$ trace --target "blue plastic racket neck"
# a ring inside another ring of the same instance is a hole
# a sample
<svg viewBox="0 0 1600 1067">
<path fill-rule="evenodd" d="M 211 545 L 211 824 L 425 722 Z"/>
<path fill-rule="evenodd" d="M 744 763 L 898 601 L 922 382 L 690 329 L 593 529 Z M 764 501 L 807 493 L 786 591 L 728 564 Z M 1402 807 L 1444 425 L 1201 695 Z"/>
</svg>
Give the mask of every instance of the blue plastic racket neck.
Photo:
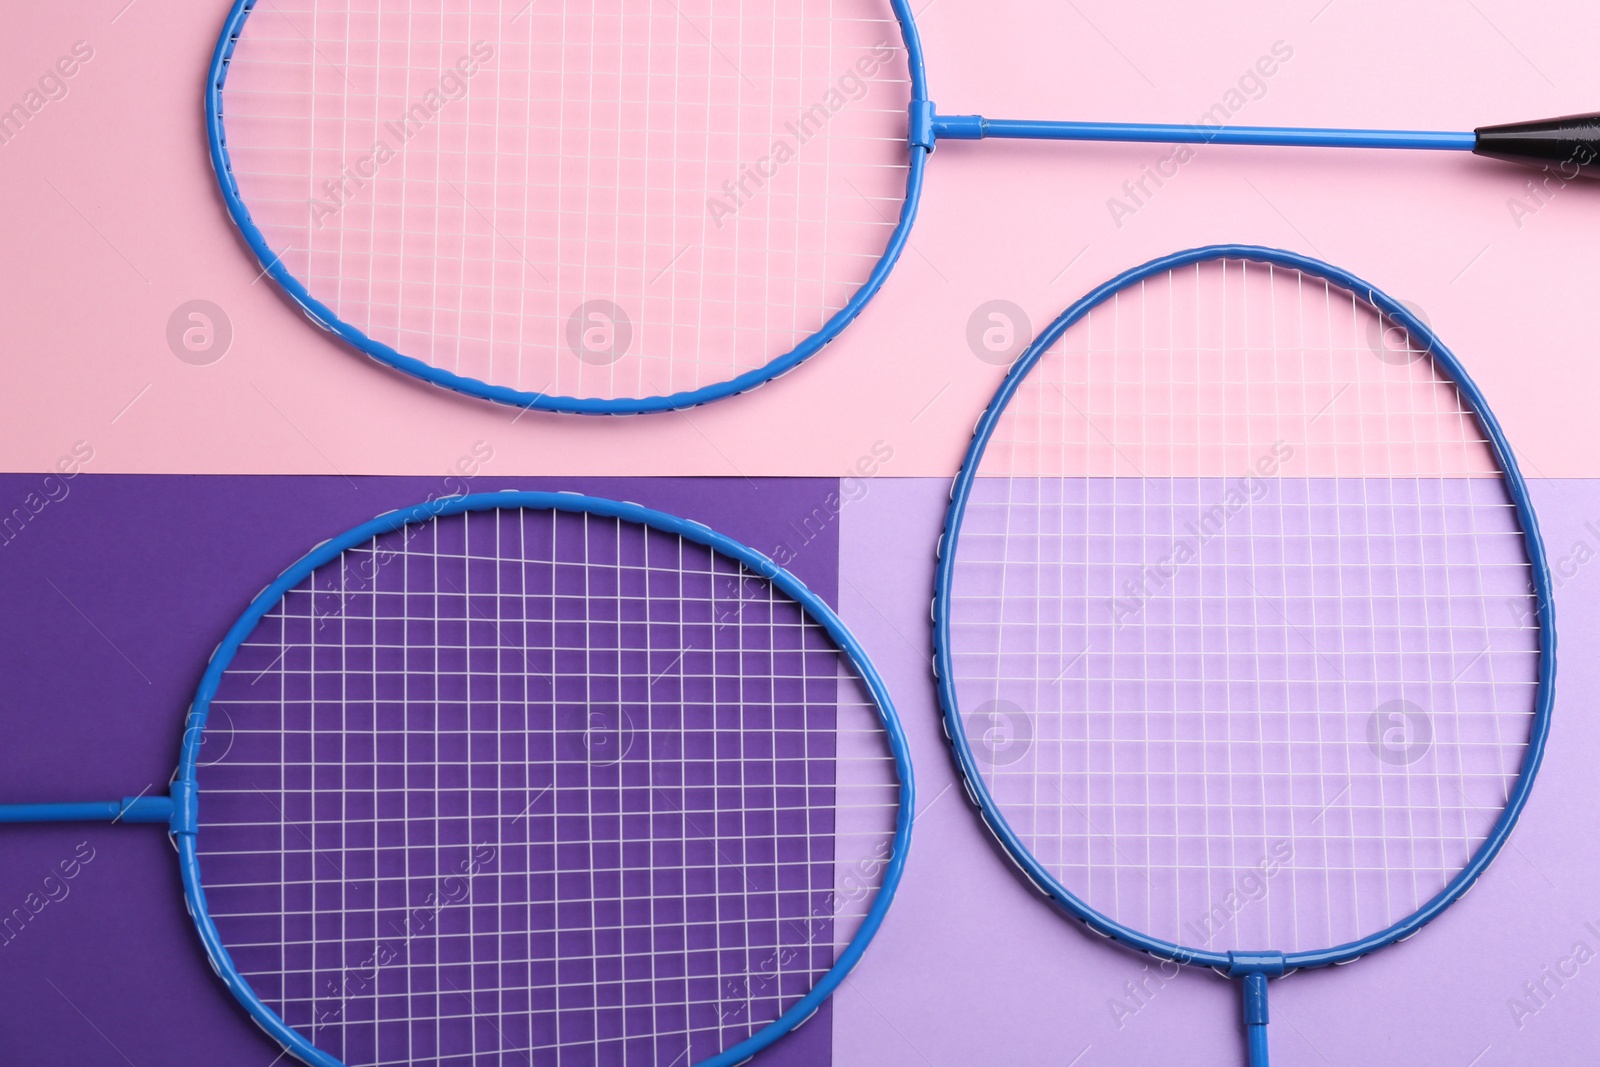
<svg viewBox="0 0 1600 1067">
<path fill-rule="evenodd" d="M 91 822 L 172 823 L 176 807 L 172 798 L 168 796 L 123 797 L 122 801 L 0 805 L 0 823 Z"/>
<path fill-rule="evenodd" d="M 1201 124 L 1162 124 L 1071 122 L 991 119 L 976 115 L 938 115 L 932 103 L 919 101 L 912 106 L 911 144 L 931 149 L 939 139 L 970 140 L 993 138 L 1178 144 L 1220 144 L 1273 146 L 1330 147 L 1473 151 L 1478 142 L 1475 132 L 1407 131 L 1320 128 L 1217 126 Z"/>
<path fill-rule="evenodd" d="M 1269 1067 L 1267 1028 L 1269 1018 L 1267 992 L 1267 976 L 1262 973 L 1250 973 L 1243 978 L 1243 1006 L 1249 1067 Z"/>
<path fill-rule="evenodd" d="M 1286 970 L 1285 956 L 1279 952 L 1244 952 L 1234 951 L 1228 953 L 1229 959 L 1228 975 L 1241 979 L 1243 1015 L 1249 1067 L 1269 1067 L 1267 1029 L 1269 1020 L 1268 1001 L 1268 978 L 1282 976 Z"/>
</svg>

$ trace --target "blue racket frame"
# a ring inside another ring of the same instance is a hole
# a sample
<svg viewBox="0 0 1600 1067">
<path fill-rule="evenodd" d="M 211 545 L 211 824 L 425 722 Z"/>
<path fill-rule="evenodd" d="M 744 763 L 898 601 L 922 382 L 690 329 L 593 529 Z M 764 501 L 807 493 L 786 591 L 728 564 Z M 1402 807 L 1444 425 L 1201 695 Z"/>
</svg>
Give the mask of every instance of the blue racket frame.
<svg viewBox="0 0 1600 1067">
<path fill-rule="evenodd" d="M 939 115 L 929 97 L 924 54 L 910 0 L 889 0 L 906 52 L 909 80 L 907 184 L 899 218 L 875 267 L 845 305 L 798 346 L 758 368 L 709 386 L 656 397 L 599 399 L 531 392 L 493 384 L 433 366 L 374 339 L 340 318 L 285 267 L 280 254 L 271 248 L 240 197 L 227 144 L 223 99 L 229 65 L 242 28 L 258 0 L 234 0 L 212 55 L 205 92 L 205 123 L 210 159 L 226 209 L 262 269 L 313 322 L 380 363 L 437 386 L 482 399 L 537 410 L 583 414 L 640 414 L 692 407 L 753 389 L 795 368 L 838 336 L 880 289 L 905 248 L 918 209 L 927 159 L 939 140 L 1014 139 L 1474 151 L 1481 147 L 1478 132 L 1388 131 L 1384 130 L 1037 121 L 990 119 L 977 115 Z"/>
<path fill-rule="evenodd" d="M 310 320 L 378 362 L 435 385 L 471 396 L 517 407 L 564 413 L 626 415 L 669 411 L 692 407 L 756 388 L 788 372 L 828 344 L 852 322 L 881 287 L 903 251 L 918 209 L 927 152 L 910 151 L 906 192 L 897 223 L 876 266 L 848 302 L 815 333 L 794 348 L 761 367 L 716 384 L 657 397 L 605 399 L 565 396 L 514 389 L 438 368 L 376 340 L 341 319 L 285 267 L 280 254 L 271 249 L 241 198 L 228 151 L 222 99 L 230 61 L 241 31 L 258 0 L 235 0 L 211 58 L 205 98 L 205 120 L 210 158 L 227 211 L 261 267 Z M 909 6 L 901 0 L 892 0 L 906 46 L 913 101 L 926 101 L 926 86 L 922 52 Z"/>
<path fill-rule="evenodd" d="M 933 608 L 935 668 L 945 730 L 971 798 L 990 831 L 1031 882 L 1065 912 L 1102 935 L 1166 961 L 1207 966 L 1245 981 L 1245 1009 L 1252 1064 L 1265 1067 L 1266 979 L 1299 969 L 1346 963 L 1412 935 L 1467 892 L 1505 844 L 1525 804 L 1544 753 L 1554 692 L 1556 639 L 1551 578 L 1528 488 L 1496 418 L 1458 360 L 1423 321 L 1399 302 L 1353 274 L 1313 258 L 1278 249 L 1238 244 L 1198 247 L 1155 259 L 1112 278 L 1074 303 L 1043 331 L 1013 365 L 977 425 L 951 492 L 951 500 L 939 543 Z M 1005 410 L 1028 374 L 1065 331 L 1113 295 L 1138 282 L 1185 266 L 1223 259 L 1236 259 L 1295 270 L 1345 289 L 1374 306 L 1425 346 L 1435 364 L 1453 381 L 1484 429 L 1503 472 L 1522 529 L 1531 567 L 1540 631 L 1540 666 L 1534 716 L 1522 768 L 1502 813 L 1466 866 L 1434 897 L 1411 916 L 1369 936 L 1322 950 L 1294 952 L 1222 952 L 1194 948 L 1152 937 L 1105 916 L 1070 891 L 1029 852 L 994 801 L 966 736 L 955 691 L 950 636 L 950 602 L 961 524 L 986 447 Z"/>
<path fill-rule="evenodd" d="M 338 1058 L 316 1048 L 262 1001 L 234 964 L 209 913 L 200 874 L 196 775 L 210 703 L 237 651 L 265 615 L 318 568 L 337 559 L 344 551 L 408 525 L 466 512 L 518 509 L 544 510 L 612 517 L 685 538 L 741 563 L 796 601 L 833 639 L 867 687 L 878 710 L 900 778 L 899 805 L 890 856 L 877 893 L 853 939 L 811 991 L 771 1023 L 743 1041 L 694 1067 L 731 1067 L 750 1058 L 806 1021 L 849 974 L 878 930 L 895 895 L 904 869 L 915 807 L 915 790 L 908 743 L 888 690 L 861 647 L 827 603 L 770 558 L 699 523 L 634 504 L 577 494 L 511 490 L 442 498 L 383 514 L 317 546 L 258 593 L 212 654 L 186 718 L 179 762 L 167 797 L 127 797 L 119 802 L 0 805 L 0 824 L 75 821 L 166 823 L 178 852 L 186 905 L 214 970 L 258 1025 L 294 1055 L 314 1067 L 346 1067 Z"/>
</svg>

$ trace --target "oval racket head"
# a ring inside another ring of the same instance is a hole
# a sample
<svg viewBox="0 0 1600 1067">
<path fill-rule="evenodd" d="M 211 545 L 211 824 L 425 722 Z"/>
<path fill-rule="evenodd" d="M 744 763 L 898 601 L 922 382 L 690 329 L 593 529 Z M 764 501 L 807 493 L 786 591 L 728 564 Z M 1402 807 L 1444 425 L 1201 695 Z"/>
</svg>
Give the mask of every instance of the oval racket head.
<svg viewBox="0 0 1600 1067">
<path fill-rule="evenodd" d="M 907 110 L 919 54 L 884 0 L 820 0 L 760 5 L 724 0 L 607 0 L 589 5 L 295 0 L 236 0 L 215 51 L 206 95 L 211 158 L 230 213 L 267 273 L 317 322 L 380 361 L 442 386 L 506 403 L 565 412 L 632 413 L 689 406 L 752 388 L 795 366 L 839 333 L 877 289 L 901 249 L 914 212 L 924 153 L 907 151 Z"/>
<path fill-rule="evenodd" d="M 207 670 L 191 713 L 173 796 L 190 798 L 196 832 L 177 834 L 189 904 L 214 965 L 255 1018 L 293 1053 L 311 1064 L 734 1064 L 805 1021 L 851 969 L 880 924 L 899 879 L 910 828 L 912 776 L 898 721 L 880 680 L 834 614 L 797 580 L 762 556 L 700 526 L 635 506 L 566 494 L 496 493 L 438 501 L 382 517 L 320 547 L 266 589 L 227 636 Z"/>
<path fill-rule="evenodd" d="M 939 563 L 935 628 L 942 703 L 954 749 L 986 821 L 1031 880 L 1094 929 L 1166 958 L 1265 972 L 1349 960 L 1412 933 L 1467 889 L 1507 839 L 1541 759 L 1552 695 L 1554 639 L 1549 580 L 1526 488 L 1500 430 L 1462 368 L 1415 313 L 1345 272 L 1287 252 L 1230 245 L 1182 252 L 1118 276 L 1067 310 L 1017 362 L 979 425 L 954 491 Z"/>
</svg>

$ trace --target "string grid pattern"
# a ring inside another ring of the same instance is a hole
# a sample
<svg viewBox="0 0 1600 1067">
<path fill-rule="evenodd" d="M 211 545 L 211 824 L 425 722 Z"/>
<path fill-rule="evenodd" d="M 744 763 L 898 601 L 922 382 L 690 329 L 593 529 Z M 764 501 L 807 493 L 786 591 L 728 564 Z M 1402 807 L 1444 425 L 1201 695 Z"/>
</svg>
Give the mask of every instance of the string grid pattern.
<svg viewBox="0 0 1600 1067">
<path fill-rule="evenodd" d="M 245 22 L 224 82 L 223 125 L 241 198 L 282 264 L 342 320 L 374 340 L 444 371 L 524 392 L 606 399 L 661 396 L 726 381 L 786 354 L 844 307 L 881 258 L 905 196 L 908 75 L 897 25 L 878 0 L 803 0 L 765 7 L 731 0 L 606 0 L 588 5 L 508 4 L 476 0 L 276 0 L 259 6 Z"/>
<path fill-rule="evenodd" d="M 1540 657 L 1529 558 L 1498 463 L 1476 415 L 1418 342 L 1359 296 L 1288 268 L 1232 260 L 1186 266 L 1125 289 L 1072 325 L 1023 380 L 981 458 L 956 548 L 950 631 L 956 698 L 986 786 L 1031 855 L 1093 910 L 1149 935 L 1194 949 L 1298 951 L 1330 947 L 1382 930 L 1418 910 L 1467 864 L 1506 804 L 1530 737 Z"/>
<path fill-rule="evenodd" d="M 235 964 L 265 1003 L 315 1045 L 352 1067 L 398 1064 L 696 1064 L 748 1038 L 812 990 L 869 910 L 893 837 L 900 785 L 875 703 L 825 631 L 772 584 L 709 548 L 630 522 L 583 514 L 511 509 L 438 518 L 382 536 L 321 567 L 262 619 L 220 681 L 199 774 L 201 876 L 211 913 Z"/>
</svg>

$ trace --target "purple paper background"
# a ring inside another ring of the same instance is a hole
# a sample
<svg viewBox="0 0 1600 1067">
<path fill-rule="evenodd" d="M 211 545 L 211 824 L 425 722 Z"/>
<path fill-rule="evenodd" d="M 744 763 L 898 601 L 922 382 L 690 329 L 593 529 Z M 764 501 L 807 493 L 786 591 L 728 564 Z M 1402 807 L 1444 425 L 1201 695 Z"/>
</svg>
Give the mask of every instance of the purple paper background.
<svg viewBox="0 0 1600 1067">
<path fill-rule="evenodd" d="M 255 593 L 313 545 L 374 515 L 460 488 L 437 478 L 82 476 L 0 547 L 0 581 L 8 609 L 0 617 L 0 731 L 5 748 L 0 802 L 108 800 L 146 790 L 162 792 L 176 761 L 182 718 L 212 648 Z M 179 870 L 164 835 L 151 827 L 8 826 L 0 840 L 0 919 L 22 904 L 85 841 L 94 855 L 13 939 L 0 943 L 0 1064 L 269 1066 L 282 1050 L 255 1027 L 213 975 L 182 904 Z M 578 491 L 637 502 L 700 521 L 770 555 L 780 549 L 792 571 L 831 603 L 836 599 L 838 529 L 833 479 L 511 479 L 480 477 L 471 483 L 472 492 L 510 488 Z M 755 1061 L 763 1067 L 792 1067 L 827 1062 L 832 1006 L 819 1014 Z M 6 514 L 42 485 L 40 475 L 2 475 L 0 493 Z"/>
<path fill-rule="evenodd" d="M 929 662 L 933 545 L 942 526 L 950 483 L 941 479 L 882 479 L 844 510 L 840 573 L 841 614 L 886 679 L 911 739 L 919 808 L 904 880 L 884 926 L 858 968 L 834 997 L 834 1067 L 1006 1065 L 1010 1067 L 1112 1067 L 1179 1064 L 1238 1067 L 1244 1056 L 1236 986 L 1203 969 L 1160 980 L 1157 962 L 1090 934 L 1029 890 L 995 846 L 965 798 L 940 731 Z M 1297 974 L 1272 985 L 1270 1038 L 1276 1067 L 1413 1064 L 1447 1067 L 1593 1063 L 1600 1038 L 1600 955 L 1581 967 L 1517 1027 L 1507 1002 L 1541 979 L 1581 942 L 1600 954 L 1600 854 L 1595 828 L 1600 802 L 1600 721 L 1590 709 L 1600 675 L 1600 481 L 1551 481 L 1532 487 L 1558 588 L 1559 692 L 1545 763 L 1511 843 L 1471 893 L 1413 939 L 1347 966 Z M 1133 998 L 1126 984 L 1142 982 L 1153 992 Z M 1120 1028 L 1112 1001 L 1124 1004 Z"/>
</svg>

